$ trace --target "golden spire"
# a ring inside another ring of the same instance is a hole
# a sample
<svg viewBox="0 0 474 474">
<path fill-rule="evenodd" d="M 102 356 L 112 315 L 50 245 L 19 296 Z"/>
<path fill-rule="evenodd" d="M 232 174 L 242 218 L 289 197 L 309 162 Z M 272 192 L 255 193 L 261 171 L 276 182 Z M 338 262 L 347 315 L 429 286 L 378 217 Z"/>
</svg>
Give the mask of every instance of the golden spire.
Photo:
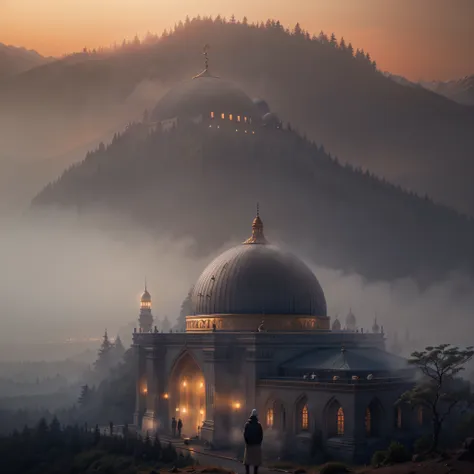
<svg viewBox="0 0 474 474">
<path fill-rule="evenodd" d="M 257 202 L 257 212 L 255 217 L 252 223 L 252 236 L 243 242 L 245 244 L 269 244 L 264 235 L 263 228 L 263 223 L 260 217 L 259 212 L 259 205 Z"/>
</svg>

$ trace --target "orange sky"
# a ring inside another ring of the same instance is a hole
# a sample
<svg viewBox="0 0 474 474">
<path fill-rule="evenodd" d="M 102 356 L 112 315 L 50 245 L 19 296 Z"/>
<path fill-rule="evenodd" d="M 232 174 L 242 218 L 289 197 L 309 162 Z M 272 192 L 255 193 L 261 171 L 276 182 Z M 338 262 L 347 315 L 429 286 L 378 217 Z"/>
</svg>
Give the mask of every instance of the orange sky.
<svg viewBox="0 0 474 474">
<path fill-rule="evenodd" d="M 124 38 L 132 38 L 135 34 L 144 35 L 147 31 L 160 32 L 186 16 L 221 14 L 228 17 L 234 13 L 237 18 L 248 17 L 250 21 L 271 18 L 279 19 L 286 26 L 293 26 L 298 20 L 306 30 L 317 33 L 322 29 L 327 32 L 335 32 L 338 38 L 342 35 L 356 47 L 360 47 L 371 53 L 381 69 L 413 79 L 449 79 L 474 73 L 474 0 L 238 0 L 91 0 L 0 0 L 0 42 L 35 49 L 44 55 L 57 55 L 80 50 L 85 46 L 90 48 L 120 42 Z"/>
</svg>

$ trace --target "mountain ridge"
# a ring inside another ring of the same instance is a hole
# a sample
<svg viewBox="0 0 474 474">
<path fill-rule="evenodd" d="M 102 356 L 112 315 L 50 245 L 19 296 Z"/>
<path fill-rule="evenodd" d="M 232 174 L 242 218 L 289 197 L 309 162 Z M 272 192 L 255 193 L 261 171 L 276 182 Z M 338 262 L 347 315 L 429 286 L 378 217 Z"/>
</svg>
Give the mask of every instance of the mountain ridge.
<svg viewBox="0 0 474 474">
<path fill-rule="evenodd" d="M 101 145 L 96 151 L 88 153 L 84 161 L 71 167 L 56 181 L 46 186 L 33 202 L 33 209 L 52 206 L 85 212 L 89 210 L 116 211 L 131 217 L 136 224 L 154 234 L 196 239 L 196 252 L 207 255 L 249 226 L 249 212 L 259 200 L 266 211 L 261 215 L 274 238 L 304 253 L 319 265 L 360 273 L 369 279 L 392 279 L 412 276 L 432 282 L 456 270 L 474 271 L 472 244 L 474 237 L 474 221 L 451 210 L 401 189 L 366 172 L 341 164 L 318 146 L 290 130 L 281 131 L 258 129 L 256 135 L 221 132 L 198 125 L 180 128 L 167 132 L 150 132 L 146 124 L 136 123 L 122 134 L 116 135 L 109 146 Z"/>
<path fill-rule="evenodd" d="M 115 104 L 124 102 L 143 81 L 152 81 L 165 89 L 202 69 L 201 45 L 212 44 L 210 67 L 216 74 L 236 81 L 253 96 L 264 97 L 278 113 L 304 134 L 320 143 L 345 162 L 368 169 L 389 180 L 470 214 L 474 214 L 474 191 L 471 184 L 474 173 L 474 140 L 472 132 L 474 125 L 474 108 L 466 107 L 426 90 L 398 85 L 375 70 L 373 63 L 361 54 L 357 58 L 338 42 L 321 41 L 295 29 L 290 35 L 276 22 L 256 26 L 205 19 L 193 19 L 163 37 L 155 44 L 123 51 L 119 54 L 90 55 L 76 58 L 74 63 L 58 62 L 23 74 L 7 86 L 0 97 L 13 108 L 22 97 L 26 97 L 32 108 L 47 103 L 50 110 L 57 110 L 62 122 L 74 121 L 69 115 L 79 116 L 83 110 L 90 115 L 104 113 Z M 25 118 L 32 121 L 38 134 L 41 126 L 37 116 Z M 150 97 L 150 109 L 155 104 Z"/>
</svg>

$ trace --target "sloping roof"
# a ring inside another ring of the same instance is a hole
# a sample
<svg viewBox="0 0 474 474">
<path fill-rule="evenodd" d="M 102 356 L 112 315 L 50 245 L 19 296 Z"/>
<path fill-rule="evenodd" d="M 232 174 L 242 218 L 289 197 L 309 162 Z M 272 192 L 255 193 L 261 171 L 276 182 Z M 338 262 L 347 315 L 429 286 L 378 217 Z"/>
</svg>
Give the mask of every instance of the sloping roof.
<svg viewBox="0 0 474 474">
<path fill-rule="evenodd" d="M 372 347 L 363 347 L 347 348 L 343 350 L 339 347 L 317 349 L 288 361 L 280 366 L 284 369 L 292 371 L 314 371 L 323 370 L 328 371 L 335 370 L 383 372 L 407 369 L 408 365 L 406 359 L 394 355 L 386 351 Z"/>
</svg>

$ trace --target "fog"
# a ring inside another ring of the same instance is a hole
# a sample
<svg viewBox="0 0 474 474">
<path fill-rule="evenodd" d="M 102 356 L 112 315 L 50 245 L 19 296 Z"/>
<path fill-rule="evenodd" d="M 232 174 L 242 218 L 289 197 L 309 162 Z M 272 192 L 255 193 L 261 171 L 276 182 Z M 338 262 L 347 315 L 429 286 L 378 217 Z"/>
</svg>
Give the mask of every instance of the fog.
<svg viewBox="0 0 474 474">
<path fill-rule="evenodd" d="M 139 299 L 146 277 L 153 300 L 154 317 L 161 319 L 167 314 L 172 322 L 178 316 L 182 300 L 209 260 L 224 249 L 241 241 L 240 235 L 207 257 L 196 258 L 191 251 L 194 244 L 193 240 L 154 239 L 122 217 L 97 213 L 80 217 L 62 212 L 48 212 L 41 215 L 1 218 L 0 259 L 2 270 L 0 277 L 0 317 L 2 328 L 0 335 L 0 360 L 55 359 L 78 354 L 89 347 L 96 348 L 106 327 L 113 338 L 120 329 L 137 320 Z M 396 331 L 403 344 L 406 331 L 410 332 L 410 350 L 432 343 L 447 342 L 465 345 L 470 344 L 473 326 L 471 318 L 474 305 L 474 281 L 461 274 L 454 274 L 442 282 L 421 291 L 411 279 L 395 281 L 367 282 L 360 276 L 318 266 L 316 262 L 308 262 L 320 281 L 326 296 L 330 317 L 338 315 L 343 325 L 350 307 L 358 319 L 358 325 L 366 330 L 370 328 L 376 314 L 388 337 L 388 346 Z"/>
<path fill-rule="evenodd" d="M 105 106 L 91 100 L 86 100 L 79 104 L 75 102 L 48 105 L 48 101 L 37 98 L 34 103 L 29 103 L 26 98 L 20 97 L 10 106 L 6 105 L 0 109 L 0 213 L 16 212 L 28 206 L 31 200 L 47 183 L 54 180 L 68 167 L 73 163 L 82 160 L 87 152 L 98 147 L 100 142 L 108 143 L 116 132 L 122 131 L 128 123 L 141 119 L 144 110 L 153 106 L 167 90 L 159 81 L 142 80 L 124 100 L 117 100 Z"/>
</svg>

